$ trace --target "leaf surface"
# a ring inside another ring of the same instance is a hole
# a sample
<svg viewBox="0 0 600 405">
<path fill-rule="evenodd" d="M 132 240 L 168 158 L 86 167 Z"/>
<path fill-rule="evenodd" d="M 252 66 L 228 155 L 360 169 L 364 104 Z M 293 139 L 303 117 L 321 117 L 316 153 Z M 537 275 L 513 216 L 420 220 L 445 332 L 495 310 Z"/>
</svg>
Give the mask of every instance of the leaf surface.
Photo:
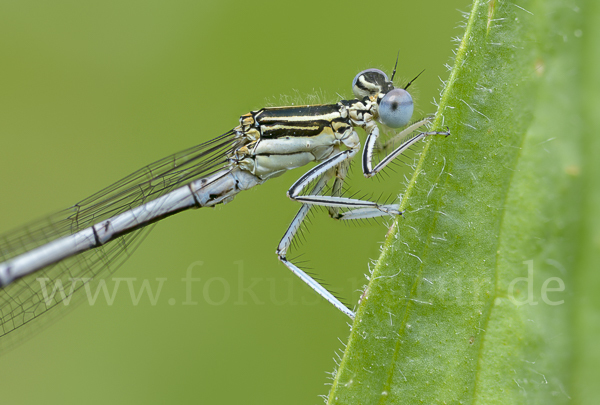
<svg viewBox="0 0 600 405">
<path fill-rule="evenodd" d="M 494 1 L 474 1 L 450 76 L 440 98 L 434 129 L 451 128 L 452 136 L 429 138 L 402 201 L 405 215 L 394 224 L 360 305 L 348 345 L 329 396 L 329 404 L 464 403 L 495 404 L 567 403 L 570 397 L 569 371 L 574 335 L 569 328 L 573 301 L 573 282 L 581 240 L 582 172 L 589 176 L 581 148 L 584 141 L 579 70 L 583 60 L 581 27 L 584 16 L 578 1 Z"/>
</svg>

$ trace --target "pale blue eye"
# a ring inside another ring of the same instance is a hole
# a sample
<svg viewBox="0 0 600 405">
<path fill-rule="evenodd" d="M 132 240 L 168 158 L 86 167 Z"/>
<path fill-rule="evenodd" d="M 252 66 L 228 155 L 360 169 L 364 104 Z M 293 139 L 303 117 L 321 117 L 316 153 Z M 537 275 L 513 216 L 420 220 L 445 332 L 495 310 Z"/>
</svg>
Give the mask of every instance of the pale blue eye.
<svg viewBox="0 0 600 405">
<path fill-rule="evenodd" d="M 408 124 L 412 116 L 414 107 L 412 98 L 406 90 L 399 88 L 390 91 L 383 97 L 379 104 L 379 116 L 381 123 L 391 128 L 399 128 Z"/>
</svg>

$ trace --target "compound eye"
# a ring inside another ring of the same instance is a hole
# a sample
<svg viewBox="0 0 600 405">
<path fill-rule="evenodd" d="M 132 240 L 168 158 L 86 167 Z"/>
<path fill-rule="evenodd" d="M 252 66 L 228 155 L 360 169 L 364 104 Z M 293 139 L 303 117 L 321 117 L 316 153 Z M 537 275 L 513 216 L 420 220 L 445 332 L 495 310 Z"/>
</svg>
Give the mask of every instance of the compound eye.
<svg viewBox="0 0 600 405">
<path fill-rule="evenodd" d="M 378 107 L 380 122 L 383 124 L 391 128 L 399 128 L 405 126 L 409 123 L 412 116 L 414 107 L 412 98 L 406 90 L 399 88 L 390 91 L 383 97 L 379 104 L 379 109 Z"/>
<path fill-rule="evenodd" d="M 393 87 L 386 74 L 382 71 L 378 69 L 367 69 L 356 75 L 352 83 L 353 92 L 356 97 L 361 99 L 365 97 L 374 95 L 380 92 L 384 92 Z"/>
</svg>

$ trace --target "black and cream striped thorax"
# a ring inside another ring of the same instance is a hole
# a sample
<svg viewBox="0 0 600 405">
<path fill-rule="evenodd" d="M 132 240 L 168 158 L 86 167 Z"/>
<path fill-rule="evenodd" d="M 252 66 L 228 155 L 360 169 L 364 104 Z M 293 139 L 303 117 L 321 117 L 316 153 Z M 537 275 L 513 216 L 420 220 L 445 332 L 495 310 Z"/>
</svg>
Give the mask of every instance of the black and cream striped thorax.
<svg viewBox="0 0 600 405">
<path fill-rule="evenodd" d="M 344 100 L 334 104 L 279 107 L 272 107 L 260 109 L 241 116 L 239 126 L 234 129 L 241 142 L 241 146 L 234 151 L 230 158 L 232 164 L 250 172 L 263 179 L 279 175 L 287 170 L 302 166 L 312 162 L 319 162 L 341 150 L 343 145 L 347 148 L 355 148 L 360 145 L 354 127 L 364 127 L 366 117 L 373 117 L 377 110 L 376 97 L 365 97 L 364 99 Z"/>
<path fill-rule="evenodd" d="M 254 139 L 274 139 L 301 136 L 314 136 L 320 134 L 329 129 L 335 132 L 343 132 L 352 126 L 360 126 L 360 121 L 363 121 L 364 113 L 373 115 L 376 104 L 367 97 L 363 100 L 342 100 L 335 104 L 280 107 L 268 107 L 243 115 L 240 119 L 240 126 L 235 129 Z"/>
</svg>

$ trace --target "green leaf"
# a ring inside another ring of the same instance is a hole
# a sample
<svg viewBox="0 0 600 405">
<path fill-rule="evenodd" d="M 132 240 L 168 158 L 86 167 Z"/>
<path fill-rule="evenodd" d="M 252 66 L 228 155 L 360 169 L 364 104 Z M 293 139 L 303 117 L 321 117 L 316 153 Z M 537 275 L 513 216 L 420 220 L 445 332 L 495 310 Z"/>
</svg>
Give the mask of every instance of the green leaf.
<svg viewBox="0 0 600 405">
<path fill-rule="evenodd" d="M 581 1 L 493 1 L 474 1 L 450 76 L 443 91 L 434 128 L 450 127 L 453 136 L 428 140 L 403 199 L 404 217 L 396 221 L 359 307 L 347 348 L 329 394 L 329 404 L 449 403 L 568 403 L 577 384 L 570 382 L 574 341 L 581 340 L 573 331 L 572 312 L 581 310 L 573 289 L 595 262 L 597 273 L 598 227 L 588 226 L 596 245 L 582 241 L 582 215 L 593 215 L 600 199 L 597 192 L 598 165 L 590 161 L 594 152 L 582 148 L 591 132 L 585 131 L 581 104 L 586 103 L 591 115 L 598 110 L 598 93 L 581 86 L 580 69 L 599 46 L 598 36 L 583 41 L 582 21 L 598 17 L 583 13 Z M 580 356 L 579 375 L 592 368 L 585 356 Z M 589 318 L 583 315 L 575 318 L 581 325 Z M 599 352 L 589 341 L 585 348 Z M 588 313 L 599 307 L 588 303 Z M 594 99 L 583 102 L 583 93 Z"/>
<path fill-rule="evenodd" d="M 573 277 L 575 295 L 574 322 L 567 326 L 574 333 L 574 355 L 572 379 L 573 402 L 580 404 L 596 404 L 600 395 L 600 352 L 598 342 L 600 334 L 600 240 L 600 216 L 597 211 L 600 206 L 600 160 L 598 156 L 600 149 L 600 122 L 597 117 L 600 111 L 600 1 L 589 0 L 584 3 L 582 10 L 585 16 L 581 33 L 583 41 L 582 53 L 580 60 L 581 111 L 583 116 L 582 148 L 583 152 L 583 179 L 581 215 L 582 222 L 577 261 L 577 269 Z"/>
</svg>

